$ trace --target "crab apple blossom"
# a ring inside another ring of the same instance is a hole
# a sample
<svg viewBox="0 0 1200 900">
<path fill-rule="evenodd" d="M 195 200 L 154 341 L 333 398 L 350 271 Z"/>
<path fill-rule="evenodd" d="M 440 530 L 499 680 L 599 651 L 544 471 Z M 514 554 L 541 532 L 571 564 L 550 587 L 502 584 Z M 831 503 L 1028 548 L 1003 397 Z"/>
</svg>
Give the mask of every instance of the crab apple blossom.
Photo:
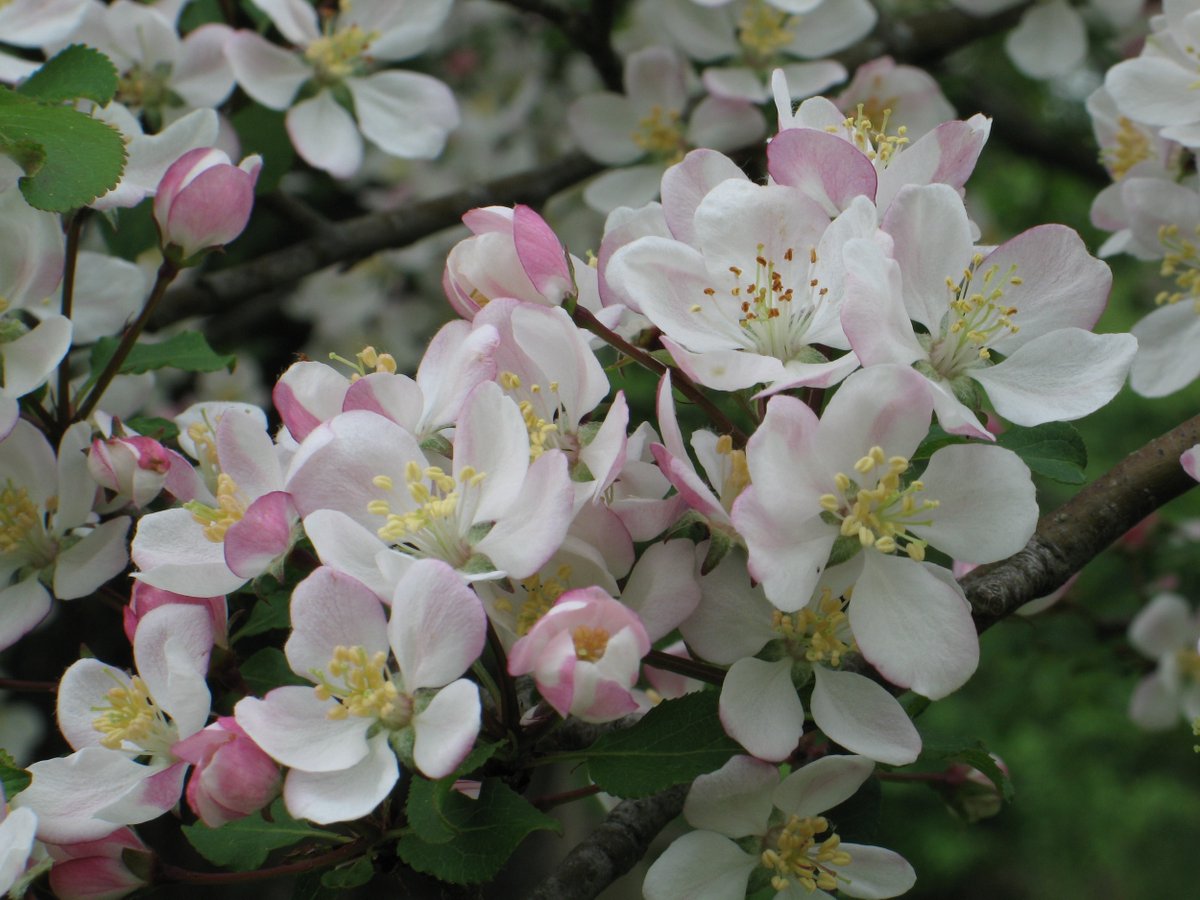
<svg viewBox="0 0 1200 900">
<path fill-rule="evenodd" d="M 316 9 L 304 0 L 254 0 L 295 50 L 282 49 L 252 31 L 240 30 L 230 37 L 225 51 L 239 85 L 251 97 L 271 110 L 287 110 L 286 127 L 295 149 L 307 163 L 338 178 L 349 178 L 359 170 L 363 156 L 363 136 L 388 154 L 407 159 L 431 158 L 440 155 L 448 134 L 459 124 L 458 105 L 449 87 L 429 75 L 392 69 L 371 73 L 371 61 L 393 62 L 410 58 L 424 51 L 451 10 L 451 0 L 414 0 L 401 4 L 386 0 L 342 0 L 334 14 L 321 23 Z"/>
<path fill-rule="evenodd" d="M 115 900 L 148 885 L 147 875 L 153 852 L 129 827 L 122 827 L 103 837 L 93 840 L 45 845 L 52 864 L 49 880 L 54 895 L 62 900 Z M 135 872 L 130 863 L 140 871 Z"/>
<path fill-rule="evenodd" d="M 134 435 L 129 437 L 95 438 L 88 452 L 88 470 L 97 483 L 114 494 L 114 500 L 122 505 L 128 503 L 138 508 L 145 506 L 156 498 L 166 484 L 172 461 L 167 449 L 158 441 L 148 437 Z"/>
<path fill-rule="evenodd" d="M 215 723 L 175 744 L 171 750 L 176 757 L 192 764 L 193 768 L 185 793 L 189 807 L 209 828 L 218 828 L 226 822 L 242 818 L 268 805 L 279 794 L 282 779 L 276 763 L 254 743 L 232 717 L 220 717 Z"/>
<path fill-rule="evenodd" d="M 92 512 L 98 488 L 88 472 L 84 452 L 89 443 L 90 425 L 77 422 L 64 433 L 57 456 L 41 432 L 24 420 L 18 420 L 7 437 L 0 441 L 0 572 L 5 586 L 0 589 L 0 646 L 8 647 L 38 624 L 50 612 L 52 595 L 66 601 L 88 596 L 123 570 L 128 560 L 126 542 L 130 518 L 121 515 L 100 524 Z"/>
<path fill-rule="evenodd" d="M 628 607 L 611 597 L 602 589 L 593 587 L 566 591 L 555 603 L 511 649 L 508 658 L 509 675 L 532 674 L 542 696 L 562 716 L 572 715 L 587 722 L 605 722 L 636 712 L 638 704 L 631 691 L 638 678 L 641 660 L 651 649 L 650 639 L 638 615 Z"/>
<path fill-rule="evenodd" d="M 469 752 L 480 729 L 480 701 L 477 685 L 460 677 L 477 658 L 485 642 L 486 616 L 479 600 L 452 569 L 436 559 L 416 561 L 397 584 L 389 616 L 376 595 L 357 581 L 323 566 L 294 589 L 291 605 L 293 629 L 284 650 L 294 672 L 316 687 L 280 687 L 260 699 L 245 698 L 234 707 L 237 724 L 270 756 L 289 768 L 282 793 L 290 813 L 320 823 L 355 820 L 367 814 L 386 797 L 400 776 L 397 758 L 433 779 L 451 774 Z"/>
<path fill-rule="evenodd" d="M 1135 724 L 1148 730 L 1164 730 L 1177 724 L 1181 719 L 1190 722 L 1200 716 L 1200 653 L 1196 644 L 1200 636 L 1200 618 L 1181 595 L 1163 592 L 1154 597 L 1129 624 L 1128 639 L 1142 655 L 1157 662 L 1157 670 L 1140 681 L 1130 701 L 1129 714 Z"/>
<path fill-rule="evenodd" d="M 833 890 L 850 897 L 885 898 L 901 895 L 912 887 L 917 878 L 911 866 L 898 854 L 882 848 L 842 842 L 832 821 L 820 814 L 852 797 L 870 776 L 875 765 L 859 756 L 829 756 L 805 765 L 781 781 L 777 767 L 746 756 L 735 756 L 718 771 L 696 778 L 684 804 L 684 817 L 696 830 L 676 840 L 649 869 L 642 887 L 646 900 L 742 900 L 749 889 L 771 886 L 777 899 L 798 897 L 830 898 Z"/>
<path fill-rule="evenodd" d="M 904 187 L 885 213 L 881 227 L 895 242 L 890 260 L 877 241 L 848 241 L 843 252 L 856 263 L 847 278 L 841 324 L 864 367 L 886 364 L 912 365 L 928 378 L 940 425 L 949 432 L 993 439 L 976 416 L 984 392 L 1000 416 L 1027 426 L 1082 417 L 1108 402 L 1122 386 L 1138 344 L 1130 335 L 1097 335 L 1089 331 L 1104 309 L 1112 280 L 1108 266 L 1090 256 L 1078 234 L 1064 226 L 1038 225 L 985 254 L 974 247 L 962 198 L 947 185 Z M 919 337 L 911 321 L 926 330 Z"/>
<path fill-rule="evenodd" d="M 916 760 L 922 741 L 902 707 L 885 689 L 861 674 L 842 668 L 842 661 L 857 650 L 846 612 L 851 585 L 857 572 L 852 564 L 827 569 L 810 602 L 796 612 L 784 613 L 774 607 L 747 574 L 745 555 L 735 549 L 700 580 L 701 598 L 695 611 L 679 628 L 693 654 L 710 662 L 731 666 L 723 682 L 719 710 L 725 730 L 758 759 L 781 761 L 794 751 L 804 729 L 805 709 L 797 691 L 811 685 L 810 713 L 816 725 L 832 740 L 851 751 L 886 764 L 905 765 Z"/>
<path fill-rule="evenodd" d="M 235 167 L 223 150 L 215 148 L 197 148 L 184 154 L 169 167 L 160 182 L 153 203 L 154 215 L 164 247 L 178 247 L 182 259 L 187 260 L 203 250 L 227 244 L 240 235 L 249 219 L 254 200 L 254 188 L 262 163 L 261 157 L 252 154 Z"/>
<path fill-rule="evenodd" d="M 1035 528 L 1038 512 L 1028 468 L 1013 452 L 990 445 L 951 445 L 936 451 L 919 479 L 910 478 L 910 458 L 929 427 L 933 405 L 926 379 L 911 368 L 874 366 L 848 378 L 818 419 L 809 407 L 786 394 L 771 398 L 763 422 L 745 448 L 752 483 L 733 505 L 732 518 L 749 551 L 749 573 L 761 583 L 768 599 L 783 612 L 795 612 L 808 604 L 829 561 L 854 560 L 862 567 L 846 612 L 861 654 L 892 682 L 936 700 L 961 686 L 978 665 L 978 640 L 963 593 L 947 570 L 922 562 L 929 544 L 964 561 L 984 563 L 1002 559 L 1022 549 Z"/>
</svg>

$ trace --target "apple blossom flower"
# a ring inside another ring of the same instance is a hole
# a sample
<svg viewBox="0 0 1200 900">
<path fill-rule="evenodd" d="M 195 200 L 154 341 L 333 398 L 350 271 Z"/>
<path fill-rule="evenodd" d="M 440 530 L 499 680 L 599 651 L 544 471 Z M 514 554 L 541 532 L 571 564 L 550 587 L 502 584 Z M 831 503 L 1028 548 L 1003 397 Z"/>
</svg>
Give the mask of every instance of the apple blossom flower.
<svg viewBox="0 0 1200 900">
<path fill-rule="evenodd" d="M 427 47 L 450 12 L 451 0 L 413 0 L 402 5 L 386 0 L 343 0 L 334 14 L 321 23 L 316 9 L 305 0 L 255 0 L 255 5 L 264 12 L 295 49 L 282 49 L 249 30 L 237 31 L 226 44 L 226 54 L 243 91 L 271 110 L 287 110 L 286 129 L 299 155 L 311 165 L 338 178 L 349 178 L 360 168 L 363 153 L 362 136 L 390 155 L 411 159 L 435 157 L 441 152 L 448 133 L 460 123 L 455 97 L 446 85 L 429 75 L 392 69 L 370 73 L 370 61 L 395 62 L 415 56 Z M 350 104 L 338 98 L 348 92 Z"/>
<path fill-rule="evenodd" d="M 223 647 L 228 647 L 228 610 L 226 596 L 194 597 L 175 593 L 151 586 L 144 581 L 134 580 L 131 590 L 129 603 L 123 607 L 123 626 L 126 637 L 133 644 L 139 623 L 151 611 L 165 605 L 176 604 L 198 606 L 208 612 L 211 622 L 214 644 Z"/>
<path fill-rule="evenodd" d="M 864 368 L 884 364 L 914 365 L 929 381 L 939 422 L 949 432 L 991 440 L 993 436 L 976 417 L 984 392 L 999 416 L 1026 426 L 1079 418 L 1107 403 L 1122 386 L 1138 344 L 1130 335 L 1091 333 L 1106 304 L 1112 277 L 1107 265 L 1091 257 L 1077 233 L 1061 225 L 1038 225 L 985 254 L 975 248 L 962 198 L 946 184 L 903 187 L 883 217 L 882 228 L 895 242 L 891 260 L 877 241 L 847 241 L 845 255 L 856 262 L 847 277 L 841 323 Z M 927 331 L 918 338 L 910 319 Z M 998 364 L 992 352 L 1004 357 Z"/>
<path fill-rule="evenodd" d="M 955 119 L 955 111 L 942 92 L 936 80 L 927 72 L 917 67 L 895 63 L 891 56 L 883 56 L 858 66 L 851 81 L 835 99 L 836 105 L 848 116 L 862 116 L 878 124 L 883 131 L 885 119 L 892 127 L 904 126 L 906 138 L 914 142 L 940 124 Z"/>
<path fill-rule="evenodd" d="M 171 464 L 167 451 L 156 439 L 133 434 L 127 437 L 95 438 L 88 452 L 88 471 L 101 487 L 112 492 L 119 505 L 131 504 L 139 509 L 151 502 L 164 487 Z"/>
<path fill-rule="evenodd" d="M 722 684 L 719 711 L 725 730 L 757 758 L 781 762 L 793 753 L 804 729 L 805 709 L 797 691 L 812 684 L 809 710 L 816 725 L 832 740 L 851 751 L 886 764 L 904 765 L 917 760 L 922 740 L 901 705 L 888 691 L 865 676 L 843 668 L 842 661 L 857 650 L 846 611 L 848 594 L 857 572 L 853 563 L 827 569 L 810 601 L 794 613 L 785 613 L 775 608 L 748 575 L 744 553 L 734 549 L 701 580 L 701 601 L 694 612 L 679 628 L 693 654 L 712 663 L 731 666 Z"/>
<path fill-rule="evenodd" d="M 805 897 L 829 898 L 834 890 L 848 897 L 890 898 L 911 889 L 917 877 L 909 864 L 896 853 L 882 848 L 841 842 L 836 824 L 820 814 L 850 798 L 870 776 L 875 765 L 859 756 L 826 756 L 797 769 L 781 782 L 777 767 L 746 756 L 735 756 L 718 771 L 696 778 L 684 804 L 684 817 L 696 830 L 676 840 L 650 867 L 642 887 L 646 900 L 682 900 L 701 896 L 708 900 L 743 900 L 752 875 L 765 876 L 778 898 Z"/>
<path fill-rule="evenodd" d="M 993 445 L 958 444 L 936 450 L 919 479 L 910 480 L 911 455 L 928 431 L 933 405 L 926 379 L 910 368 L 876 366 L 856 373 L 842 385 L 819 419 L 809 407 L 793 397 L 778 394 L 769 401 L 766 416 L 745 449 L 752 482 L 733 505 L 732 518 L 749 551 L 749 573 L 761 583 L 768 599 L 783 612 L 795 612 L 808 604 L 827 565 L 851 558 L 862 566 L 847 611 L 850 628 L 863 656 L 891 681 L 936 700 L 961 686 L 978 665 L 978 639 L 963 592 L 947 570 L 922 562 L 930 543 L 955 558 L 981 563 L 1004 559 L 1022 548 L 1035 529 L 1038 511 L 1028 467 L 1012 452 Z"/>
<path fill-rule="evenodd" d="M 566 591 L 555 603 L 511 649 L 508 656 L 508 670 L 511 675 L 533 674 L 541 695 L 562 716 L 572 715 L 589 722 L 604 722 L 613 720 L 638 710 L 638 704 L 631 691 L 638 678 L 641 660 L 651 649 L 650 639 L 640 618 L 632 609 L 611 597 L 601 588 L 592 587 Z"/>
<path fill-rule="evenodd" d="M 219 717 L 216 722 L 173 745 L 172 754 L 194 765 L 185 793 L 189 807 L 209 828 L 217 828 L 226 823 L 249 815 L 268 805 L 279 793 L 282 780 L 276 763 L 254 743 L 232 717 Z"/>
<path fill-rule="evenodd" d="M 270 691 L 264 699 L 244 698 L 235 707 L 236 722 L 268 755 L 289 768 L 283 794 L 289 813 L 321 824 L 364 817 L 388 795 L 400 775 L 396 757 L 434 780 L 451 774 L 471 749 L 481 725 L 478 686 L 461 676 L 479 655 L 485 642 L 486 616 L 478 599 L 453 570 L 436 559 L 416 561 L 397 584 L 389 618 L 376 595 L 356 580 L 322 566 L 297 586 L 290 601 L 293 631 L 284 648 L 290 667 L 316 687 L 287 686 Z"/>
<path fill-rule="evenodd" d="M 0 7 L 0 33 L 7 45 L 31 48 L 41 48 L 63 39 L 75 29 L 90 4 L 89 0 L 12 0 Z M 12 83 L 27 77 L 38 68 L 38 64 L 0 51 L 0 81 Z"/>
<path fill-rule="evenodd" d="M 51 595 L 66 600 L 87 596 L 123 570 L 128 560 L 125 542 L 130 518 L 122 516 L 98 524 L 92 511 L 97 489 L 89 474 L 84 453 L 90 439 L 90 425 L 78 422 L 64 433 L 57 456 L 41 432 L 24 420 L 18 420 L 7 437 L 0 442 L 0 558 L 4 564 L 4 585 L 0 590 L 0 646 L 8 647 L 39 623 L 51 609 Z"/>
<path fill-rule="evenodd" d="M 578 145 L 589 156 L 609 166 L 628 166 L 601 174 L 585 188 L 585 201 L 596 210 L 606 213 L 619 206 L 639 206 L 656 197 L 664 168 L 680 160 L 690 148 L 701 146 L 728 151 L 752 142 L 766 131 L 761 113 L 748 100 L 705 97 L 684 121 L 688 98 L 685 64 L 673 51 L 663 47 L 648 47 L 628 55 L 624 73 L 625 96 L 609 92 L 585 95 L 577 99 L 568 110 L 568 124 Z"/>
<path fill-rule="evenodd" d="M 32 810 L 25 808 L 9 809 L 3 790 L 0 788 L 0 892 L 7 893 L 25 873 L 35 846 L 35 838 L 37 827 L 37 816 Z"/>
<path fill-rule="evenodd" d="M 153 204 L 154 216 L 164 247 L 176 247 L 182 259 L 187 260 L 203 250 L 229 243 L 242 233 L 249 219 L 253 204 L 255 184 L 263 161 L 257 154 L 247 157 L 235 168 L 224 151 L 214 148 L 197 148 L 184 154 L 169 167 L 158 187 Z"/>
<path fill-rule="evenodd" d="M 1162 593 L 1155 596 L 1130 623 L 1128 633 L 1129 641 L 1142 655 L 1157 662 L 1157 670 L 1140 681 L 1130 701 L 1129 714 L 1134 723 L 1147 730 L 1164 730 L 1173 726 L 1181 719 L 1191 722 L 1200 716 L 1200 653 L 1196 642 L 1200 639 L 1200 617 L 1182 596 L 1172 593 Z"/>
</svg>

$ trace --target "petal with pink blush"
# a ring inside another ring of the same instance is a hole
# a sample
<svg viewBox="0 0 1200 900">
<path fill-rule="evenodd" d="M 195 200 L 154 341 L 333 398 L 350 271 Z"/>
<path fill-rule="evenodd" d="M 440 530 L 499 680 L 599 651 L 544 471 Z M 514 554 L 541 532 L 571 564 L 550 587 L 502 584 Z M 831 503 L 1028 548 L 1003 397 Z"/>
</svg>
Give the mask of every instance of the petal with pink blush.
<svg viewBox="0 0 1200 900">
<path fill-rule="evenodd" d="M 874 164 L 857 147 L 838 136 L 813 129 L 789 129 L 778 134 L 768 145 L 768 169 L 775 182 L 796 188 L 815 201 L 832 218 L 848 207 L 854 197 L 862 195 L 874 200 L 878 181 Z"/>
<path fill-rule="evenodd" d="M 288 686 L 275 689 L 263 699 L 248 697 L 238 702 L 234 711 L 237 722 L 264 751 L 285 766 L 311 772 L 335 772 L 354 766 L 369 753 L 367 732 L 377 721 L 373 718 L 351 716 L 345 719 L 330 719 L 327 714 L 336 704 L 335 700 L 319 701 L 312 688 Z"/>
<path fill-rule="evenodd" d="M 292 631 L 285 646 L 285 653 L 294 672 L 312 680 L 315 672 L 325 672 L 337 647 L 363 647 L 369 656 L 389 650 L 386 635 L 387 623 L 385 610 L 379 598 L 356 579 L 322 565 L 296 586 L 290 602 Z"/>
<path fill-rule="evenodd" d="M 369 814 L 391 791 L 399 777 L 399 767 L 394 753 L 388 743 L 387 732 L 381 732 L 367 741 L 363 757 L 353 765 L 336 770 L 315 772 L 292 769 L 285 780 L 283 795 L 288 811 L 292 816 L 323 824 L 360 819 Z"/>
<path fill-rule="evenodd" d="M 791 657 L 771 662 L 750 658 L 742 658 L 730 668 L 723 682 L 719 704 L 720 718 L 726 732 L 757 758 L 777 762 L 787 758 L 795 749 L 803 732 L 804 710 L 791 678 Z"/>
<path fill-rule="evenodd" d="M 438 560 L 419 560 L 413 563 L 395 589 L 387 634 L 407 691 L 412 692 L 420 688 L 440 687 L 461 676 L 480 654 L 486 638 L 487 620 L 481 601 L 453 569 Z"/>
<path fill-rule="evenodd" d="M 234 574 L 246 578 L 252 578 L 264 573 L 291 548 L 293 529 L 298 520 L 298 515 L 290 494 L 283 491 L 273 491 L 259 497 L 247 509 L 243 517 L 226 530 L 224 543 L 226 564 Z"/>
<path fill-rule="evenodd" d="M 414 717 L 412 725 L 415 735 L 413 750 L 415 766 L 427 777 L 437 779 L 451 774 L 462 762 L 470 751 L 479 732 L 481 721 L 481 709 L 478 687 L 472 682 L 463 679 L 450 683 L 436 694 L 428 706 Z"/>
</svg>

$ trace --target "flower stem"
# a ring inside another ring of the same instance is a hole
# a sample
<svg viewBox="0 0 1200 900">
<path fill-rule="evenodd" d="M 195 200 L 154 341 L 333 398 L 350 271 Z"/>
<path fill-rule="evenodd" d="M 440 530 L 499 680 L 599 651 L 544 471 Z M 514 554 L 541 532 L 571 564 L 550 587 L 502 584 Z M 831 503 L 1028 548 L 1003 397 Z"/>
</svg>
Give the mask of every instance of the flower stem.
<svg viewBox="0 0 1200 900">
<path fill-rule="evenodd" d="M 124 363 L 169 286 L 178 274 L 180 270 L 179 266 L 169 258 L 165 258 L 159 268 L 154 286 L 138 318 L 126 329 L 116 350 L 103 369 L 85 400 L 80 404 L 75 416 L 76 421 L 86 419 L 94 409 L 107 388 Z"/>
<path fill-rule="evenodd" d="M 62 279 L 61 314 L 70 320 L 73 314 L 73 295 L 81 231 L 88 210 L 84 208 L 75 211 L 68 220 L 66 232 L 64 269 Z M 60 431 L 65 431 L 70 422 L 71 409 L 70 398 L 70 352 L 59 362 L 57 386 L 57 426 Z"/>
<path fill-rule="evenodd" d="M 723 669 L 701 661 L 692 659 L 687 659 L 657 650 L 651 650 L 644 658 L 643 662 L 652 667 L 668 671 L 716 685 L 722 684 L 726 674 Z"/>
<path fill-rule="evenodd" d="M 260 881 L 304 872 L 336 864 L 353 858 L 366 850 L 366 841 L 361 839 L 344 845 L 325 853 L 295 862 L 273 867 L 244 872 L 198 872 L 162 862 L 157 866 L 160 881 L 218 885 Z"/>
<path fill-rule="evenodd" d="M 600 787 L 594 783 L 579 788 L 555 794 L 546 795 L 532 799 L 531 804 L 539 810 L 545 811 L 563 804 L 594 795 L 600 792 Z"/>
</svg>

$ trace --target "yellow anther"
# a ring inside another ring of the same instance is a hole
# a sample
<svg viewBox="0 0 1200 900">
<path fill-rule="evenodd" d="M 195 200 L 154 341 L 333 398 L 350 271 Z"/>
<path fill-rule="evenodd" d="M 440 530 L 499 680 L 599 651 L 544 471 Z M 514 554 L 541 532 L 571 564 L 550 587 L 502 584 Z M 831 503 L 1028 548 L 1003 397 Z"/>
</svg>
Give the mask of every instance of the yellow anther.
<svg viewBox="0 0 1200 900">
<path fill-rule="evenodd" d="M 498 378 L 498 383 L 506 390 L 513 390 L 518 389 L 522 386 L 522 382 L 520 378 L 517 374 L 510 371 L 501 372 Z"/>
<path fill-rule="evenodd" d="M 6 481 L 0 492 L 0 553 L 6 553 L 19 546 L 27 544 L 41 524 L 41 517 L 37 506 L 31 501 L 25 488 L 15 486 L 11 479 Z"/>
<path fill-rule="evenodd" d="M 139 676 L 134 676 L 129 686 L 115 686 L 106 693 L 107 706 L 94 707 L 92 711 L 100 714 L 92 722 L 93 728 L 103 736 L 100 741 L 101 745 L 110 749 L 119 749 L 126 742 L 143 747 L 157 729 L 166 727 L 165 719 L 153 700 L 145 683 Z"/>
<path fill-rule="evenodd" d="M 799 17 L 787 15 L 770 6 L 762 0 L 750 0 L 744 6 L 737 22 L 738 41 L 744 50 L 749 62 L 756 65 L 765 65 L 773 61 L 777 55 L 793 41 Z"/>
<path fill-rule="evenodd" d="M 390 491 L 394 490 L 394 482 L 389 476 L 380 474 L 374 477 L 372 480 L 373 485 L 383 490 Z"/>
<path fill-rule="evenodd" d="M 220 543 L 224 541 L 226 533 L 231 526 L 242 519 L 247 507 L 246 501 L 232 477 L 225 473 L 219 473 L 217 480 L 216 506 L 208 506 L 196 501 L 185 502 L 184 507 L 192 513 L 193 520 L 203 526 L 203 533 L 206 539 L 214 543 Z"/>
<path fill-rule="evenodd" d="M 630 135 L 633 143 L 647 153 L 670 164 L 680 161 L 686 153 L 688 145 L 685 138 L 681 113 L 677 110 L 664 110 L 656 104 L 651 110 L 649 114 L 639 119 L 636 130 Z"/>
<path fill-rule="evenodd" d="M 364 70 L 368 47 L 381 35 L 378 31 L 366 32 L 356 24 L 321 37 L 309 44 L 305 49 L 304 57 L 316 70 L 316 80 L 326 84 L 339 82 Z"/>
<path fill-rule="evenodd" d="M 371 654 L 362 646 L 337 646 L 325 672 L 314 672 L 314 695 L 320 700 L 336 699 L 338 703 L 326 712 L 328 719 L 339 720 L 352 716 L 378 719 L 390 728 L 403 727 L 411 721 L 413 706 L 412 697 L 398 689 L 387 667 L 387 653 L 381 650 Z"/>
<path fill-rule="evenodd" d="M 760 856 L 761 863 L 771 874 L 771 885 L 777 891 L 785 891 L 795 885 L 810 891 L 835 891 L 839 885 L 838 869 L 852 862 L 850 854 L 840 848 L 840 839 L 835 833 L 819 844 L 815 838 L 830 829 L 825 817 L 805 817 L 791 816 L 782 827 L 771 832 L 767 839 L 775 846 L 764 849 Z"/>
<path fill-rule="evenodd" d="M 1118 119 L 1118 127 L 1114 145 L 1101 151 L 1101 162 L 1111 171 L 1114 182 L 1122 180 L 1134 166 L 1143 161 L 1151 158 L 1153 154 L 1149 135 L 1129 119 L 1123 116 Z"/>
<path fill-rule="evenodd" d="M 532 627 L 553 605 L 567 589 L 571 575 L 571 566 L 564 564 L 554 574 L 543 580 L 538 573 L 521 581 L 520 585 L 527 595 L 521 604 L 516 623 L 516 633 L 523 637 Z"/>
<path fill-rule="evenodd" d="M 577 659 L 584 661 L 595 662 L 604 656 L 610 636 L 604 628 L 581 625 L 577 627 L 571 632 Z"/>
</svg>

